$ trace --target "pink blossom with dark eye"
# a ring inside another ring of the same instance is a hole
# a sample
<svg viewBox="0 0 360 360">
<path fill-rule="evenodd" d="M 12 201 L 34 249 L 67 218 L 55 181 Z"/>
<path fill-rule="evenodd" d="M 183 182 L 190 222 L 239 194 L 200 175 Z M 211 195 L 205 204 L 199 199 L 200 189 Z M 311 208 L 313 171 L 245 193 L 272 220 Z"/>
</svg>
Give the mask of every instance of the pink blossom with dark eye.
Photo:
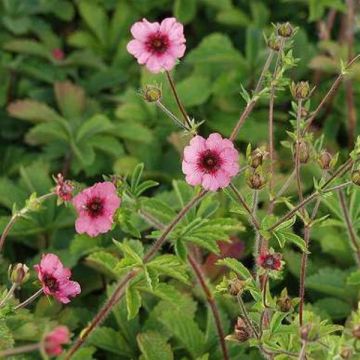
<svg viewBox="0 0 360 360">
<path fill-rule="evenodd" d="M 45 336 L 43 342 L 44 349 L 47 355 L 50 356 L 56 356 L 60 355 L 63 351 L 62 345 L 66 344 L 70 342 L 70 334 L 69 329 L 65 326 L 58 326 Z"/>
<path fill-rule="evenodd" d="M 280 253 L 274 253 L 266 251 L 262 251 L 258 257 L 257 260 L 257 264 L 261 267 L 267 270 L 273 270 L 277 271 L 281 270 L 282 265 L 281 261 L 282 257 Z"/>
<path fill-rule="evenodd" d="M 233 144 L 230 140 L 224 139 L 217 133 L 213 133 L 206 139 L 200 136 L 196 136 L 190 141 L 190 145 L 185 147 L 182 165 L 183 172 L 186 176 L 187 183 L 191 185 L 202 185 L 203 188 L 210 191 L 215 191 L 221 188 L 225 188 L 230 184 L 231 179 L 239 172 L 238 153 Z"/>
<path fill-rule="evenodd" d="M 76 231 L 79 233 L 85 233 L 92 237 L 94 237 L 102 233 L 106 233 L 111 229 L 113 222 L 113 217 L 121 202 L 121 200 L 118 196 L 114 184 L 110 182 L 103 182 L 101 183 L 97 183 L 91 187 L 84 190 L 74 197 L 72 202 L 75 207 L 78 214 L 78 217 L 75 224 Z"/>
<path fill-rule="evenodd" d="M 183 25 L 174 18 L 165 18 L 160 24 L 157 22 L 152 23 L 144 19 L 141 21 L 135 23 L 131 28 L 131 32 L 134 38 L 128 43 L 127 48 L 128 52 L 137 58 L 138 63 L 146 66 L 147 69 L 153 73 L 158 73 L 163 70 L 171 70 L 175 65 L 178 59 L 184 55 L 186 47 L 184 42 L 186 42 L 183 31 Z"/>
<path fill-rule="evenodd" d="M 65 268 L 59 258 L 54 254 L 44 254 L 39 264 L 35 265 L 34 268 L 38 275 L 38 278 L 42 284 L 43 292 L 47 295 L 53 296 L 60 302 L 65 304 L 70 302 L 70 299 L 80 294 L 81 290 L 79 283 L 70 280 L 71 275 L 71 271 L 69 268 Z"/>
</svg>

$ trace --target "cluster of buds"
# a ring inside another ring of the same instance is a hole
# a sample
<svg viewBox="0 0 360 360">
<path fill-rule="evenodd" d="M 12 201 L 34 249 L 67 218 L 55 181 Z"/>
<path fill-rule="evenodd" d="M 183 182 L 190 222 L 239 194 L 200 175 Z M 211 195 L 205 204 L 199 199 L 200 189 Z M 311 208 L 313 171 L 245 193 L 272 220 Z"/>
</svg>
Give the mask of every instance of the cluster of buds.
<svg viewBox="0 0 360 360">
<path fill-rule="evenodd" d="M 29 278 L 30 274 L 27 265 L 21 263 L 17 263 L 17 264 L 9 266 L 8 273 L 9 278 L 12 283 L 17 285 L 18 286 L 19 286 L 26 282 Z"/>
<path fill-rule="evenodd" d="M 279 253 L 274 252 L 271 248 L 270 250 L 265 250 L 261 251 L 260 255 L 258 256 L 256 261 L 258 266 L 267 271 L 280 271 L 282 267 L 282 255 Z"/>
<path fill-rule="evenodd" d="M 310 96 L 311 92 L 310 86 L 308 82 L 306 81 L 301 81 L 297 83 L 293 82 L 291 83 L 290 90 L 292 95 L 295 100 L 304 100 L 308 98 Z"/>
<path fill-rule="evenodd" d="M 162 96 L 162 90 L 160 86 L 154 85 L 146 85 L 142 91 L 141 90 L 141 95 L 142 95 L 145 101 L 152 103 L 152 102 L 156 102 L 160 100 Z"/>
<path fill-rule="evenodd" d="M 240 342 L 244 342 L 248 340 L 251 336 L 251 332 L 250 330 L 243 319 L 240 317 L 238 317 L 237 321 L 234 328 L 234 335 L 237 341 L 238 340 Z"/>
<path fill-rule="evenodd" d="M 311 323 L 305 325 L 303 325 L 300 330 L 300 337 L 303 341 L 308 342 L 314 342 L 318 340 L 319 336 L 319 326 L 315 324 Z"/>
<path fill-rule="evenodd" d="M 54 179 L 56 183 L 55 192 L 57 195 L 59 200 L 63 202 L 68 202 L 72 200 L 74 187 L 71 181 L 69 180 L 64 180 L 64 179 L 63 175 L 59 173 L 55 179 Z"/>
</svg>

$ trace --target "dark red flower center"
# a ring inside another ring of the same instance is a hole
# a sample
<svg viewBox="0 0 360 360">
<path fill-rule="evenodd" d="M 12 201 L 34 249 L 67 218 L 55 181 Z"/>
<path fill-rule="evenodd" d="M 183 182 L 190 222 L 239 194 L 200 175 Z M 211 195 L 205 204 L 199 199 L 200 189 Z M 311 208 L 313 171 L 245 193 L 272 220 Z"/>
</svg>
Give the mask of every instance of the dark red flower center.
<svg viewBox="0 0 360 360">
<path fill-rule="evenodd" d="M 148 41 L 146 42 L 147 50 L 150 52 L 158 54 L 162 54 L 168 49 L 169 45 L 169 40 L 167 35 L 166 34 L 162 34 L 158 32 L 149 37 Z"/>
<path fill-rule="evenodd" d="M 86 208 L 89 215 L 94 218 L 102 215 L 104 207 L 103 203 L 103 199 L 97 197 L 93 197 L 86 205 Z"/>
<path fill-rule="evenodd" d="M 260 264 L 263 268 L 271 270 L 279 270 L 281 266 L 281 262 L 280 257 L 278 254 L 267 254 L 269 255 L 264 255 L 260 257 Z"/>
<path fill-rule="evenodd" d="M 202 154 L 201 154 L 198 165 L 204 171 L 208 173 L 213 173 L 217 171 L 220 168 L 221 164 L 221 159 L 219 155 L 215 152 L 211 150 L 207 150 Z"/>
<path fill-rule="evenodd" d="M 43 281 L 46 286 L 49 290 L 53 292 L 57 290 L 58 290 L 58 282 L 56 278 L 51 275 L 47 274 L 45 274 L 43 278 Z"/>
</svg>

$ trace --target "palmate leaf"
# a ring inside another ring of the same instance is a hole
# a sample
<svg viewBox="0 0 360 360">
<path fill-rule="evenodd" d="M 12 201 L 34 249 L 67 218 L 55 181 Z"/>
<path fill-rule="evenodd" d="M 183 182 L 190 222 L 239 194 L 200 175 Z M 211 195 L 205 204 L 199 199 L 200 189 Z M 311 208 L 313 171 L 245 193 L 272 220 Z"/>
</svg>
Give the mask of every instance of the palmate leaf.
<svg viewBox="0 0 360 360">
<path fill-rule="evenodd" d="M 252 277 L 252 276 L 248 269 L 239 261 L 234 258 L 232 258 L 226 257 L 228 258 L 221 259 L 217 261 L 217 265 L 223 265 L 227 267 L 231 270 L 238 274 L 241 278 L 245 280 L 253 278 Z"/>
<path fill-rule="evenodd" d="M 191 242 L 212 252 L 219 253 L 217 241 L 224 241 L 228 240 L 230 234 L 235 231 L 243 230 L 242 224 L 237 220 L 229 218 L 205 219 L 196 218 L 192 222 L 177 229 L 171 237 L 177 241 L 187 242 Z"/>
<path fill-rule="evenodd" d="M 105 251 L 97 251 L 88 256 L 85 260 L 86 264 L 98 271 L 99 271 L 111 277 L 117 279 L 118 275 L 115 270 L 117 265 L 119 261 L 120 260 L 113 255 Z"/>
<path fill-rule="evenodd" d="M 145 333 L 141 333 L 137 335 L 137 341 L 140 349 L 143 355 L 144 360 L 173 360 L 174 358 L 173 353 L 171 347 L 163 336 L 157 332 L 150 331 Z"/>
</svg>

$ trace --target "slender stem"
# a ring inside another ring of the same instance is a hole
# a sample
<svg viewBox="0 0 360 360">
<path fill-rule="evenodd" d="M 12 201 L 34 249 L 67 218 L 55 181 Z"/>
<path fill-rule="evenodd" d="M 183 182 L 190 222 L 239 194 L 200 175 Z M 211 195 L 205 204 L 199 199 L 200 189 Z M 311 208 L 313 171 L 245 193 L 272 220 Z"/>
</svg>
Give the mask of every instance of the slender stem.
<svg viewBox="0 0 360 360">
<path fill-rule="evenodd" d="M 173 120 L 175 124 L 185 130 L 190 130 L 168 109 L 167 108 L 164 104 L 163 105 L 159 99 L 157 102 L 156 100 L 156 105 L 172 120 Z"/>
<path fill-rule="evenodd" d="M 342 210 L 346 224 L 350 240 L 354 251 L 355 259 L 355 260 L 359 267 L 360 267 L 360 246 L 354 226 L 352 222 L 352 220 L 348 210 L 348 205 L 345 196 L 344 192 L 342 190 L 338 190 L 338 194 Z"/>
<path fill-rule="evenodd" d="M 17 287 L 17 284 L 15 283 L 13 283 L 11 287 L 5 296 L 1 301 L 0 304 L 0 308 L 11 298 L 13 294 Z"/>
<path fill-rule="evenodd" d="M 262 294 L 263 306 L 266 308 L 270 307 L 267 304 L 266 298 L 267 292 L 267 288 L 269 280 L 269 277 L 267 273 L 263 278 L 263 285 Z"/>
<path fill-rule="evenodd" d="M 176 101 L 178 107 L 184 119 L 184 124 L 186 124 L 189 128 L 190 129 L 191 128 L 191 124 L 189 118 L 183 105 L 180 99 L 176 90 L 175 84 L 173 80 L 169 71 L 166 71 L 166 75 L 171 88 L 173 94 Z"/>
<path fill-rule="evenodd" d="M 296 131 L 297 137 L 296 142 L 295 163 L 296 182 L 297 186 L 299 201 L 302 202 L 303 200 L 303 195 L 301 183 L 301 175 L 300 170 L 301 172 L 300 153 L 300 124 L 301 118 L 302 104 L 302 100 L 300 99 L 297 104 L 297 108 L 296 127 Z"/>
<path fill-rule="evenodd" d="M 258 190 L 255 189 L 253 192 L 253 198 L 252 213 L 255 218 L 256 218 L 256 213 L 258 206 Z"/>
<path fill-rule="evenodd" d="M 306 248 L 306 251 L 303 252 L 301 261 L 300 276 L 300 281 L 299 296 L 300 300 L 299 307 L 299 318 L 300 326 L 304 325 L 303 324 L 303 311 L 304 305 L 305 287 L 306 269 L 308 257 L 308 250 L 310 235 L 310 230 L 309 226 L 305 225 L 304 230 L 304 240 Z"/>
<path fill-rule="evenodd" d="M 338 75 L 338 76 L 327 93 L 313 113 L 311 115 L 307 122 L 307 124 L 304 130 L 305 133 L 310 127 L 311 127 L 312 123 L 319 113 L 323 107 L 332 96 L 337 90 L 339 86 L 345 75 L 344 71 L 342 73 Z M 356 56 L 346 65 L 345 71 L 346 70 L 347 70 L 360 58 L 360 54 Z"/>
<path fill-rule="evenodd" d="M 225 341 L 225 336 L 223 328 L 221 322 L 219 311 L 217 305 L 213 296 L 209 288 L 206 283 L 205 277 L 199 265 L 192 255 L 188 255 L 188 260 L 204 293 L 213 315 L 219 339 L 220 344 L 222 351 L 224 360 L 228 360 L 229 358 Z"/>
<path fill-rule="evenodd" d="M 298 360 L 305 360 L 306 358 L 306 341 L 303 341 L 302 344 L 301 350 L 299 354 Z"/>
<path fill-rule="evenodd" d="M 37 344 L 31 344 L 22 346 L 15 348 L 0 351 L 0 358 L 5 357 L 22 354 L 25 353 L 32 352 L 41 348 L 41 344 L 39 343 L 35 343 Z"/>
<path fill-rule="evenodd" d="M 248 328 L 252 330 L 253 336 L 254 336 L 258 339 L 260 338 L 259 334 L 257 330 L 253 324 L 247 312 L 245 305 L 243 301 L 240 292 L 237 296 L 237 299 L 243 316 Z"/>
<path fill-rule="evenodd" d="M 83 344 L 87 339 L 89 335 L 93 332 L 109 314 L 113 307 L 122 297 L 124 295 L 125 289 L 129 282 L 137 275 L 140 270 L 138 269 L 134 269 L 119 281 L 113 293 L 93 319 L 87 328 L 83 330 L 81 334 L 69 350 L 64 359 L 65 360 L 71 359 L 76 352 Z M 193 198 L 178 214 L 169 225 L 167 225 L 162 234 L 145 255 L 143 259 L 144 264 L 150 261 L 157 252 L 166 241 L 167 237 L 176 226 L 183 218 L 189 210 L 197 204 L 207 193 L 207 191 L 203 190 Z"/>
<path fill-rule="evenodd" d="M 0 252 L 1 252 L 4 245 L 6 239 L 8 235 L 18 219 L 25 215 L 28 211 L 31 211 L 26 207 L 24 207 L 24 208 L 13 214 L 5 228 L 0 238 Z M 56 194 L 52 193 L 49 193 L 44 195 L 37 198 L 36 200 L 38 204 L 39 204 L 50 197 L 54 196 Z"/>
<path fill-rule="evenodd" d="M 229 138 L 233 142 L 236 138 L 240 129 L 249 115 L 253 109 L 255 105 L 258 100 L 258 96 L 257 96 L 262 86 L 263 80 L 267 71 L 268 71 L 270 65 L 274 54 L 275 53 L 271 50 L 264 65 L 263 69 L 260 76 L 254 91 L 254 97 L 247 104 L 241 115 L 232 132 Z"/>
<path fill-rule="evenodd" d="M 288 178 L 284 184 L 278 192 L 275 197 L 274 201 L 278 198 L 282 196 L 286 191 L 290 185 L 291 185 L 293 181 L 295 176 L 296 176 L 296 171 L 295 168 Z"/>
<path fill-rule="evenodd" d="M 16 306 L 15 309 L 15 310 L 26 307 L 28 305 L 34 301 L 36 299 L 43 293 L 43 289 L 42 288 L 40 289 L 27 299 L 21 303 Z"/>
<path fill-rule="evenodd" d="M 260 225 L 258 221 L 255 217 L 253 213 L 250 208 L 241 194 L 231 182 L 229 186 L 231 188 L 240 204 L 241 204 L 249 215 L 251 222 L 255 228 L 256 230 L 260 230 Z"/>
</svg>

